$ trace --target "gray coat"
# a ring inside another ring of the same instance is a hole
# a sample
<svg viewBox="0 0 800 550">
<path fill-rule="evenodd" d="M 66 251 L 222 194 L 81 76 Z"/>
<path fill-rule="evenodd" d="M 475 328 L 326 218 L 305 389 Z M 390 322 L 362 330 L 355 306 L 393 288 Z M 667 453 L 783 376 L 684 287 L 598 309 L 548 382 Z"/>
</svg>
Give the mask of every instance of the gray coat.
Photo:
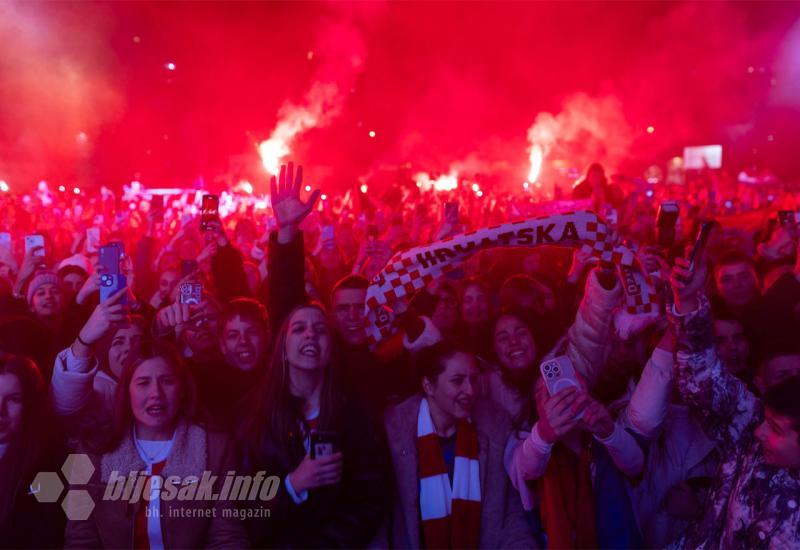
<svg viewBox="0 0 800 550">
<path fill-rule="evenodd" d="M 473 409 L 472 418 L 477 431 L 479 454 L 481 490 L 481 521 L 480 548 L 532 548 L 536 546 L 521 506 L 519 495 L 512 486 L 503 466 L 503 453 L 511 427 L 507 414 L 487 400 L 480 398 Z M 416 395 L 387 411 L 385 421 L 396 484 L 393 511 L 389 518 L 385 534 L 386 539 L 376 543 L 393 548 L 421 548 L 420 530 L 419 489 L 417 446 L 417 419 L 422 396 Z"/>
</svg>

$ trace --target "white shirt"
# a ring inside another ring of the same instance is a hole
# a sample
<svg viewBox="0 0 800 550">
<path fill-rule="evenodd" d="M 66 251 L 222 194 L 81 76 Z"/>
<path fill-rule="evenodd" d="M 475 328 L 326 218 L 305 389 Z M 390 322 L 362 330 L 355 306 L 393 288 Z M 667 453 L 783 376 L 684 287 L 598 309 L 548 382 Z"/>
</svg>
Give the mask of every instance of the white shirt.
<svg viewBox="0 0 800 550">
<path fill-rule="evenodd" d="M 164 546 L 161 525 L 160 502 L 159 496 L 162 482 L 161 476 L 151 477 L 150 493 L 148 502 L 147 521 L 147 527 L 149 543 L 151 550 L 163 550 Z M 148 440 L 140 439 L 133 434 L 136 448 L 140 456 L 147 466 L 147 473 L 152 476 L 154 464 L 165 461 L 169 455 L 173 445 L 174 437 L 169 440 Z"/>
</svg>

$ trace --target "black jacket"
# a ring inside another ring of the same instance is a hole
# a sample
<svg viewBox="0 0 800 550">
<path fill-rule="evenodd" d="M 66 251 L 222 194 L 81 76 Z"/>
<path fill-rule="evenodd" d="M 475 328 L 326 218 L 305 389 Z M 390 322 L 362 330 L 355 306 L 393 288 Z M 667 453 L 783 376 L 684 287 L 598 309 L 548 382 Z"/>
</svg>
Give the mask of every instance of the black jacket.
<svg viewBox="0 0 800 550">
<path fill-rule="evenodd" d="M 308 500 L 296 505 L 285 486 L 285 477 L 299 465 L 306 453 L 301 427 L 289 434 L 288 449 L 281 448 L 274 437 L 267 437 L 263 444 L 261 456 L 255 458 L 254 471 L 263 469 L 267 475 L 278 475 L 282 482 L 277 496 L 270 503 L 270 518 L 266 520 L 252 520 L 248 526 L 251 543 L 256 547 L 287 548 L 347 548 L 364 547 L 375 537 L 385 518 L 391 494 L 391 478 L 387 446 L 382 434 L 374 429 L 363 407 L 353 400 L 344 400 L 338 411 L 336 420 L 339 449 L 343 455 L 342 481 L 336 485 L 309 490 Z M 299 419 L 301 405 L 296 403 Z"/>
</svg>

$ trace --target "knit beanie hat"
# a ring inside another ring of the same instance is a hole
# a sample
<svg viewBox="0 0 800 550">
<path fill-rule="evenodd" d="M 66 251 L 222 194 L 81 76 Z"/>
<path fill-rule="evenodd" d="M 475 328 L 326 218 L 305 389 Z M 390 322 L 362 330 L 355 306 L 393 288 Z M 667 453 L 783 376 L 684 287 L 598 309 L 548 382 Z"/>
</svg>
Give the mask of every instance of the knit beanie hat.
<svg viewBox="0 0 800 550">
<path fill-rule="evenodd" d="M 45 284 L 49 284 L 60 285 L 60 281 L 56 274 L 50 271 L 41 271 L 34 276 L 28 285 L 27 294 L 27 301 L 30 306 L 33 296 L 38 288 Z"/>
<path fill-rule="evenodd" d="M 93 271 L 92 266 L 88 258 L 81 254 L 76 254 L 63 260 L 59 263 L 57 271 L 59 271 L 68 266 L 74 266 L 79 268 L 83 270 L 87 275 Z"/>
</svg>

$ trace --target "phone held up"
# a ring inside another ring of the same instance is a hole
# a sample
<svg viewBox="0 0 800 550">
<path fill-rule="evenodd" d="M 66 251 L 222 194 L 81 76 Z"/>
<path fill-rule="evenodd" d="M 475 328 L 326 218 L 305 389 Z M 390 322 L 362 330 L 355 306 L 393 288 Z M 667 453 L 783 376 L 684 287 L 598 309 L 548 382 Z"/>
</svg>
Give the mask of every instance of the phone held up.
<svg viewBox="0 0 800 550">
<path fill-rule="evenodd" d="M 25 254 L 27 255 L 35 248 L 40 247 L 40 249 L 35 252 L 35 256 L 44 256 L 45 252 L 44 248 L 45 244 L 44 237 L 38 233 L 33 235 L 29 235 L 25 237 Z"/>
<path fill-rule="evenodd" d="M 215 195 L 203 195 L 202 201 L 201 212 L 200 227 L 201 231 L 207 231 L 212 230 L 211 223 L 212 223 L 218 220 L 219 196 Z"/>
<path fill-rule="evenodd" d="M 181 283 L 180 290 L 179 300 L 181 304 L 192 305 L 198 305 L 202 302 L 203 286 L 201 283 Z"/>
<path fill-rule="evenodd" d="M 676 237 L 676 227 L 679 215 L 679 206 L 677 202 L 671 201 L 664 201 L 659 206 L 656 222 L 657 236 L 657 241 L 659 246 L 669 249 L 674 245 Z"/>
<path fill-rule="evenodd" d="M 125 275 L 120 272 L 120 263 L 123 252 L 120 243 L 113 243 L 99 247 L 99 252 L 100 276 L 100 299 L 101 303 L 105 302 L 113 295 L 127 286 L 127 281 Z M 118 303 L 126 305 L 128 302 L 126 294 Z"/>
<path fill-rule="evenodd" d="M 554 395 L 560 391 L 572 386 L 581 391 L 582 387 L 577 378 L 574 368 L 570 359 L 566 356 L 562 355 L 541 363 L 540 368 L 542 377 L 550 395 Z M 581 412 L 577 418 L 583 417 L 583 412 Z"/>
</svg>

